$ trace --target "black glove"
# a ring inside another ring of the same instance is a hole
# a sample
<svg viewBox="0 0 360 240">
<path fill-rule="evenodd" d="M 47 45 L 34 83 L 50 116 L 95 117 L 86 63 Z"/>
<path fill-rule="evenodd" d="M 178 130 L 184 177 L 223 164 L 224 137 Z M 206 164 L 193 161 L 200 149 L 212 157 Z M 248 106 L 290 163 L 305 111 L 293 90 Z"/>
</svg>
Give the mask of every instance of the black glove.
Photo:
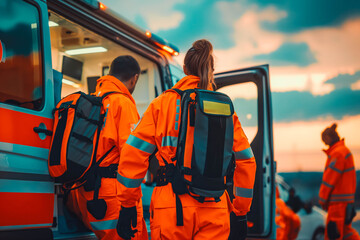
<svg viewBox="0 0 360 240">
<path fill-rule="evenodd" d="M 236 216 L 235 213 L 232 212 L 230 215 L 230 234 L 228 239 L 231 240 L 245 240 L 247 235 L 247 217 L 246 215 L 242 216 Z"/>
<path fill-rule="evenodd" d="M 136 229 L 137 223 L 137 211 L 135 206 L 129 208 L 123 207 L 121 208 L 117 225 L 117 232 L 120 237 L 126 240 L 130 240 L 131 238 L 135 236 L 135 234 L 138 230 L 137 229 L 133 230 L 132 227 Z"/>
<path fill-rule="evenodd" d="M 327 224 L 327 228 L 328 238 L 331 240 L 335 240 L 339 238 L 341 237 L 339 236 L 341 236 L 337 227 L 336 222 L 332 221 L 329 221 L 328 226 Z"/>
</svg>

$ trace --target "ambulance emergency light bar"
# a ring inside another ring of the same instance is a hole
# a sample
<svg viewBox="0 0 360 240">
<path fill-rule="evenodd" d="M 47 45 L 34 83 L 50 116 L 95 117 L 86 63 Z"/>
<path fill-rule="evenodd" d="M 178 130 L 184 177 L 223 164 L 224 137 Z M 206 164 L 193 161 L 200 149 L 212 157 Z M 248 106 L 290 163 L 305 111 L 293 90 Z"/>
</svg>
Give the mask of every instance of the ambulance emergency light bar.
<svg viewBox="0 0 360 240">
<path fill-rule="evenodd" d="M 101 9 L 102 10 L 106 10 L 106 5 L 96 0 L 78 0 L 87 6 L 95 10 Z"/>
<path fill-rule="evenodd" d="M 177 47 L 158 36 L 154 34 L 149 31 L 146 31 L 145 35 L 154 42 L 154 43 L 160 47 L 164 50 L 168 52 L 173 55 L 177 56 L 179 55 L 179 51 L 178 47 Z"/>
</svg>

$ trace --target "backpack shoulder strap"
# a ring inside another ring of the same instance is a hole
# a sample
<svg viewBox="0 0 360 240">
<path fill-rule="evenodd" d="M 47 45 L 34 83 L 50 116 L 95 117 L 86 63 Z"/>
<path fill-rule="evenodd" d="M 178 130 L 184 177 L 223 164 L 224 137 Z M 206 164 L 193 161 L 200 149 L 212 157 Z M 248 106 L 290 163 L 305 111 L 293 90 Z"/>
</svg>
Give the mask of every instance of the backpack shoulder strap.
<svg viewBox="0 0 360 240">
<path fill-rule="evenodd" d="M 183 93 L 190 92 L 196 92 L 196 89 L 192 89 L 182 90 L 176 88 L 172 88 L 165 91 L 166 92 L 176 92 L 181 97 L 185 94 Z"/>
<path fill-rule="evenodd" d="M 179 95 L 180 95 L 181 98 L 182 96 L 184 92 L 184 91 L 181 90 L 176 88 L 175 88 L 170 89 L 174 91 Z"/>
<path fill-rule="evenodd" d="M 102 100 L 108 96 L 115 93 L 122 94 L 124 94 L 122 92 L 112 91 L 108 92 L 107 92 L 101 96 L 101 100 Z"/>
</svg>

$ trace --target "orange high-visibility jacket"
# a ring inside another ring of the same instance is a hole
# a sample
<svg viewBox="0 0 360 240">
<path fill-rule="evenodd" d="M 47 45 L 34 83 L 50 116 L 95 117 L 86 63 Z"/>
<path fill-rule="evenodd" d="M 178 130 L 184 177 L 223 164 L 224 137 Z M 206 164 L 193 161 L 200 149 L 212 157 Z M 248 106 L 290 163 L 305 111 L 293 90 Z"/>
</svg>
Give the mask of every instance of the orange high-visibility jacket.
<svg viewBox="0 0 360 240">
<path fill-rule="evenodd" d="M 121 183 L 120 200 L 123 206 L 128 207 L 134 206 L 136 202 L 141 196 L 140 185 L 145 175 L 149 165 L 148 157 L 158 148 L 156 156 L 159 161 L 159 166 L 165 166 L 163 159 L 170 163 L 175 156 L 180 124 L 180 96 L 171 90 L 162 94 L 151 103 L 140 122 L 127 141 L 121 153 L 117 179 Z M 236 166 L 234 176 L 234 192 L 235 198 L 233 202 L 234 209 L 232 209 L 236 215 L 245 215 L 250 209 L 253 193 L 253 187 L 255 178 L 256 164 L 252 151 L 237 116 L 234 113 L 234 141 L 233 148 L 236 158 Z M 172 191 L 171 184 L 164 186 L 155 188 L 153 195 L 157 199 L 155 208 L 160 208 L 175 207 L 175 196 Z M 187 194 L 179 196 L 181 200 L 183 207 L 190 206 L 218 207 L 225 208 L 229 207 L 228 202 L 228 194 L 223 194 L 219 203 L 211 202 L 200 203 Z M 184 77 L 173 87 L 182 90 L 197 88 L 200 78 L 192 75 Z"/>
<path fill-rule="evenodd" d="M 320 204 L 326 204 L 340 202 L 354 202 L 354 197 L 356 189 L 356 176 L 353 157 L 349 149 L 344 145 L 344 140 L 340 140 L 332 146 L 327 150 L 324 150 L 328 157 L 326 164 L 325 170 L 323 176 L 323 180 L 320 189 L 319 198 Z"/>
<path fill-rule="evenodd" d="M 108 92 L 119 92 L 108 95 L 103 101 L 104 111 L 105 116 L 104 125 L 100 133 L 97 154 L 97 159 L 104 155 L 112 146 L 116 146 L 102 162 L 99 166 L 106 167 L 112 164 L 119 164 L 120 153 L 128 137 L 138 121 L 139 117 L 134 100 L 127 88 L 121 81 L 114 77 L 109 75 L 103 77 L 98 80 L 95 95 L 100 96 Z M 92 191 L 88 192 L 82 187 L 70 192 L 69 199 L 67 203 L 68 208 L 78 215 L 82 219 L 85 226 L 93 231 L 99 239 L 120 239 L 117 233 L 116 226 L 119 216 L 121 206 L 117 196 L 119 182 L 114 178 L 101 178 L 101 186 L 99 190 L 99 198 L 104 199 L 107 205 L 106 216 L 100 220 L 95 219 L 88 211 L 87 206 L 87 202 L 93 199 L 94 195 Z M 137 204 L 138 219 L 137 217 L 138 232 L 136 234 L 135 239 L 148 239 L 146 225 L 142 214 L 143 212 L 141 200 Z"/>
<path fill-rule="evenodd" d="M 300 230 L 301 223 L 300 221 L 300 217 L 289 208 L 286 204 L 280 197 L 278 188 L 276 186 L 276 213 L 275 222 L 277 226 L 277 227 L 276 233 L 277 235 L 276 239 L 279 240 L 295 240 L 297 237 Z"/>
<path fill-rule="evenodd" d="M 117 164 L 119 161 L 120 153 L 128 137 L 138 121 L 140 119 L 137 111 L 135 101 L 126 87 L 121 81 L 114 77 L 109 75 L 107 75 L 97 80 L 96 95 L 101 96 L 107 92 L 121 92 L 119 93 L 113 93 L 104 99 L 103 104 L 105 112 L 104 127 L 103 127 L 100 135 L 97 153 L 97 159 L 104 155 L 114 144 L 116 146 L 103 161 L 100 166 L 107 166 L 111 164 Z"/>
</svg>

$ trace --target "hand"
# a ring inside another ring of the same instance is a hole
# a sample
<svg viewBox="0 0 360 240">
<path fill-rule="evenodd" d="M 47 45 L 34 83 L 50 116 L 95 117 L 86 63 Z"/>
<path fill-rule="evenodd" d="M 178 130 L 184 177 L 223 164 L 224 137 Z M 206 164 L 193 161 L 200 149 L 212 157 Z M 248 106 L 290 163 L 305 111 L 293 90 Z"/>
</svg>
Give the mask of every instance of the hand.
<svg viewBox="0 0 360 240">
<path fill-rule="evenodd" d="M 117 232 L 120 237 L 126 240 L 129 240 L 136 235 L 134 234 L 139 230 L 135 229 L 133 231 L 132 227 L 136 229 L 137 223 L 137 211 L 135 206 L 129 208 L 123 207 L 121 208 L 117 225 Z"/>
<path fill-rule="evenodd" d="M 245 240 L 247 235 L 247 217 L 246 215 L 240 216 L 236 216 L 235 213 L 232 212 L 230 215 L 230 231 L 229 240 Z"/>
</svg>

